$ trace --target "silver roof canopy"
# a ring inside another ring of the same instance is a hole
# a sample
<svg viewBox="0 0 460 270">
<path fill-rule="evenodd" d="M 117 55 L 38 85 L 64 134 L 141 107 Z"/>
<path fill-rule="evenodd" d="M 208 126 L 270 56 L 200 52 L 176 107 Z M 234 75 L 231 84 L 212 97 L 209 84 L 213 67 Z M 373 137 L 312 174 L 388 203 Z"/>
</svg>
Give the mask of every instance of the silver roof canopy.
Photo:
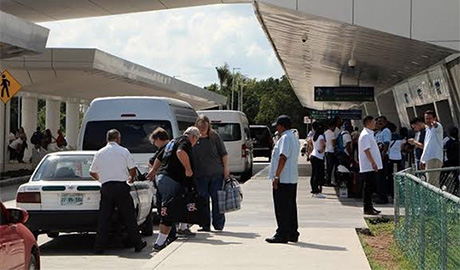
<svg viewBox="0 0 460 270">
<path fill-rule="evenodd" d="M 443 47 L 359 26 L 332 20 L 326 18 L 276 6 L 255 2 L 254 6 L 259 20 L 276 53 L 278 58 L 290 80 L 296 94 L 303 105 L 313 109 L 349 108 L 357 104 L 351 103 L 334 103 L 314 102 L 313 90 L 314 86 L 338 86 L 341 80 L 342 85 L 351 85 L 374 86 L 377 93 L 386 89 L 409 77 L 414 75 L 444 59 L 457 51 Z M 348 60 L 354 57 L 358 61 L 355 69 L 348 68 Z M 301 41 L 305 34 L 307 37 L 306 42 Z"/>
<path fill-rule="evenodd" d="M 0 59 L 4 59 L 26 54 L 26 55 L 43 53 L 45 50 L 45 46 L 47 41 L 49 30 L 41 26 L 25 21 L 22 19 L 0 11 Z"/>
<path fill-rule="evenodd" d="M 136 95 L 143 96 L 161 96 L 174 98 L 189 102 L 196 109 L 212 108 L 226 103 L 226 97 L 152 70 L 140 65 L 125 60 L 96 49 L 48 49 L 43 55 L 20 57 L 2 60 L 2 68 L 7 68 L 23 87 L 22 91 L 33 95 L 54 96 L 60 99 L 70 98 L 85 101 L 99 97 Z"/>
</svg>

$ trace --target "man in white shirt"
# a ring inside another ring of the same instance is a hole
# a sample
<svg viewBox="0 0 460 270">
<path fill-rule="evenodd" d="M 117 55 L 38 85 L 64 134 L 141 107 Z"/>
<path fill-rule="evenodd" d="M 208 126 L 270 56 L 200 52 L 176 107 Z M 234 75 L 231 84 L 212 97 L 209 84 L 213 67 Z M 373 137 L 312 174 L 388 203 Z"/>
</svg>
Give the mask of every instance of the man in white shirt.
<svg viewBox="0 0 460 270">
<path fill-rule="evenodd" d="M 431 110 L 427 110 L 424 115 L 426 127 L 426 131 L 425 140 L 423 146 L 423 152 L 421 157 L 422 169 L 437 169 L 442 167 L 443 163 L 443 128 L 441 124 L 437 120 L 436 113 Z M 440 172 L 428 172 L 427 175 L 427 181 L 432 185 L 439 188 L 439 176 Z"/>
<path fill-rule="evenodd" d="M 126 182 L 132 183 L 136 173 L 136 167 L 133 159 L 129 151 L 125 148 L 120 146 L 121 140 L 121 135 L 117 129 L 112 129 L 107 132 L 107 145 L 99 150 L 95 155 L 90 168 L 90 175 L 102 183 L 100 205 L 98 217 L 98 225 L 95 246 L 95 254 L 103 254 L 108 240 L 108 232 L 113 211 L 117 208 L 126 228 L 130 244 L 134 246 L 135 252 L 140 252 L 146 245 L 146 241 L 142 240 L 138 230 L 135 216 L 133 200 L 130 194 L 131 187 Z"/>
<path fill-rule="evenodd" d="M 363 198 L 364 208 L 364 214 L 372 215 L 376 215 L 381 212 L 373 208 L 372 197 L 373 188 L 375 179 L 381 175 L 377 172 L 383 169 L 382 161 L 379 148 L 374 137 L 374 131 L 376 124 L 375 120 L 372 116 L 368 116 L 363 119 L 364 128 L 361 133 L 358 140 L 359 165 L 360 171 L 360 177 L 362 178 L 364 185 L 364 194 Z M 378 182 L 381 179 L 377 179 Z"/>
<path fill-rule="evenodd" d="M 324 134 L 326 142 L 326 149 L 325 153 L 326 161 L 326 177 L 325 182 L 326 180 L 325 186 L 332 186 L 332 179 L 334 168 L 336 165 L 336 159 L 334 153 L 334 149 L 336 142 L 336 137 L 335 133 L 336 127 L 336 120 L 334 119 L 328 122 L 328 129 L 326 130 Z"/>
<path fill-rule="evenodd" d="M 269 173 L 269 178 L 272 182 L 275 213 L 278 227 L 275 236 L 264 239 L 269 243 L 280 243 L 297 242 L 299 238 L 296 198 L 297 191 L 298 171 L 298 158 L 300 151 L 300 142 L 291 129 L 291 120 L 287 115 L 282 115 L 277 118 L 275 125 L 278 132 L 282 137 L 277 141 L 273 150 Z"/>
</svg>

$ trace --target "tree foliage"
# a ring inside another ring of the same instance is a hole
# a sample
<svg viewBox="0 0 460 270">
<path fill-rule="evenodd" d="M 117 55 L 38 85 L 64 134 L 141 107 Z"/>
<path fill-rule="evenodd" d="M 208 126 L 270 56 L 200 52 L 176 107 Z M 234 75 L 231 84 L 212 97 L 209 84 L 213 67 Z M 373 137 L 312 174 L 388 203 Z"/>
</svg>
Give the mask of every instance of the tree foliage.
<svg viewBox="0 0 460 270">
<path fill-rule="evenodd" d="M 303 118 L 307 113 L 307 109 L 302 106 L 294 92 L 289 80 L 284 75 L 280 78 L 269 78 L 265 80 L 247 79 L 239 73 L 232 74 L 227 63 L 222 66 L 216 68 L 219 81 L 219 85 L 215 84 L 206 87 L 206 89 L 225 95 L 229 100 L 226 107 L 229 108 L 231 96 L 232 85 L 235 81 L 235 85 L 233 89 L 238 90 L 241 86 L 243 90 L 243 111 L 247 116 L 251 124 L 256 124 L 269 125 L 276 120 L 277 116 L 284 114 L 290 116 L 293 122 L 293 127 L 298 129 L 301 134 L 304 134 L 306 128 L 303 122 Z M 237 108 L 239 91 L 234 92 L 235 97 L 234 108 Z"/>
</svg>

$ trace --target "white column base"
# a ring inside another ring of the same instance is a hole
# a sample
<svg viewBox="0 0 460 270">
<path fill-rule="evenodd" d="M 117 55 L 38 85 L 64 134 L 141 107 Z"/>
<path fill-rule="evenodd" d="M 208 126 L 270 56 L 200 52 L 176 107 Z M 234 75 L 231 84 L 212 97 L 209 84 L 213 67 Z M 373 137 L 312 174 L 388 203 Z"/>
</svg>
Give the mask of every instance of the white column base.
<svg viewBox="0 0 460 270">
<path fill-rule="evenodd" d="M 71 102 L 67 102 L 66 105 L 66 132 L 67 148 L 70 149 L 77 149 L 77 143 L 79 128 L 79 104 Z"/>
</svg>

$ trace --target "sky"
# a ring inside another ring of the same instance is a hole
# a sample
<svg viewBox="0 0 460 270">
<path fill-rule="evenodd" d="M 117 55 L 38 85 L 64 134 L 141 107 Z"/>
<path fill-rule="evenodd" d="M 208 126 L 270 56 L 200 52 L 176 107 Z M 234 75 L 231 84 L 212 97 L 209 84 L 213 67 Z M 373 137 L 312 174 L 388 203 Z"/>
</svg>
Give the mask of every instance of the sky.
<svg viewBox="0 0 460 270">
<path fill-rule="evenodd" d="M 232 4 L 230 5 L 216 5 L 156 11 L 129 14 L 41 23 L 45 27 L 51 30 L 46 47 L 73 48 L 96 48 L 127 60 L 202 87 L 218 82 L 215 67 L 228 63 L 231 71 L 235 68 L 244 75 L 251 78 L 264 79 L 270 77 L 279 77 L 284 74 L 275 54 L 254 14 L 251 4 Z"/>
</svg>

